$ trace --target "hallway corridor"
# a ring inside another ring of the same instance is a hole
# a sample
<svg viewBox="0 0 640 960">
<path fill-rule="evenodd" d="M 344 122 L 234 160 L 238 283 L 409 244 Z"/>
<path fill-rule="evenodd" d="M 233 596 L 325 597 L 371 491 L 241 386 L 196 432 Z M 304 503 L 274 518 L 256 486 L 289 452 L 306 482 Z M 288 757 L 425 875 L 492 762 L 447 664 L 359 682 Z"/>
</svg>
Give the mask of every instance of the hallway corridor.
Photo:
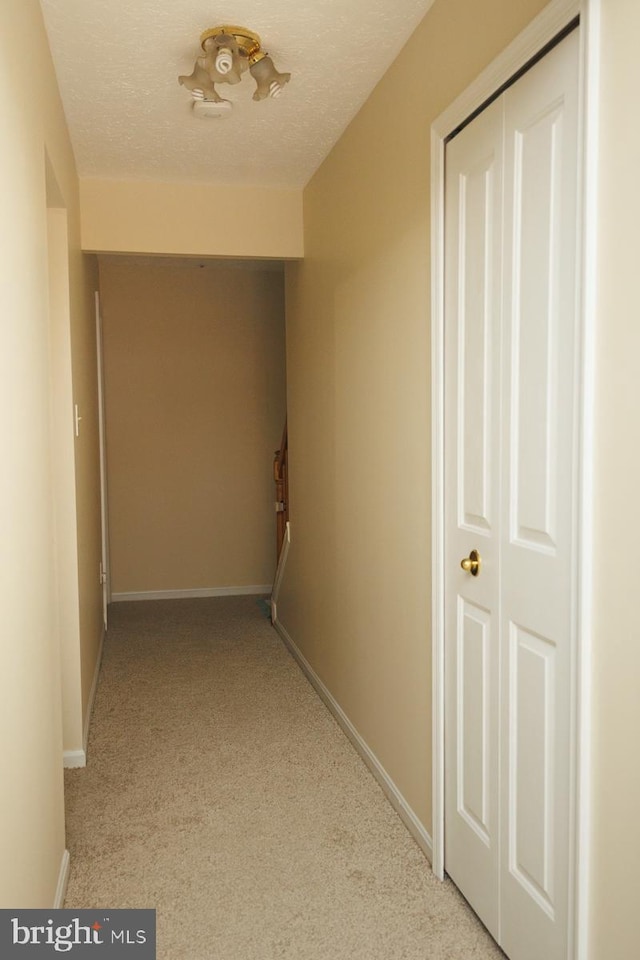
<svg viewBox="0 0 640 960">
<path fill-rule="evenodd" d="M 274 632 L 257 597 L 124 603 L 113 605 L 90 735 L 87 769 L 66 771 L 67 843 L 72 858 L 66 908 L 150 907 L 157 908 L 158 958 L 162 960 L 484 960 L 503 956 L 452 885 L 435 880 L 423 856 L 365 766 Z"/>
</svg>

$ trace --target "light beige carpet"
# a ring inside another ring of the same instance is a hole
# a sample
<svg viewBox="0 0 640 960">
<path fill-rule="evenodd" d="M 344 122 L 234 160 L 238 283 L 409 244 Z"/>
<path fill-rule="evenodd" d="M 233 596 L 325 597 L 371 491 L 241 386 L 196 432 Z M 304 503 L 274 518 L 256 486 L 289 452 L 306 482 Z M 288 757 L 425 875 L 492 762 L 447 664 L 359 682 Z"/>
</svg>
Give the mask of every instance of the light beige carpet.
<svg viewBox="0 0 640 960">
<path fill-rule="evenodd" d="M 156 907 L 159 960 L 481 960 L 503 956 L 451 883 L 440 883 L 358 755 L 288 653 L 254 597 L 117 604 L 113 606 L 91 729 L 87 769 L 66 771 L 67 831 L 72 864 L 65 907 Z"/>
</svg>

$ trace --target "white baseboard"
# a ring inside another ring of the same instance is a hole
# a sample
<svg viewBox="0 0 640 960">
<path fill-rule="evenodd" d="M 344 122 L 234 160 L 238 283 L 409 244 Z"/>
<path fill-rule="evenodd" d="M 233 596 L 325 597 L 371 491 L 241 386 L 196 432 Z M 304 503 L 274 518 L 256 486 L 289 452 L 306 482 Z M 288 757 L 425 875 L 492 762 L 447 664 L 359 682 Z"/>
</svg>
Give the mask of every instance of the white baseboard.
<svg viewBox="0 0 640 960">
<path fill-rule="evenodd" d="M 70 856 L 69 851 L 65 849 L 62 856 L 54 902 L 53 909 L 61 909 L 63 906 L 67 888 L 69 876 L 70 862 Z"/>
<path fill-rule="evenodd" d="M 89 696 L 83 724 L 83 749 L 75 750 L 66 750 L 63 754 L 63 766 L 68 769 L 72 769 L 85 767 L 87 762 L 87 749 L 90 726 L 104 647 L 105 635 L 105 630 L 103 629 L 99 646 L 91 688 Z"/>
<path fill-rule="evenodd" d="M 352 743 L 378 782 L 391 804 L 431 864 L 433 853 L 431 837 L 378 759 L 358 732 L 335 699 L 313 669 L 281 623 L 275 619 L 274 626 L 307 677 Z"/>
<path fill-rule="evenodd" d="M 91 721 L 103 654 L 106 631 L 103 628 L 95 665 L 93 678 L 84 719 L 83 728 L 83 746 L 85 754 L 87 753 L 87 748 Z"/>
<path fill-rule="evenodd" d="M 63 754 L 63 764 L 64 768 L 69 769 L 81 768 L 86 766 L 86 751 L 82 749 L 80 750 L 65 750 Z"/>
<path fill-rule="evenodd" d="M 275 576 L 270 600 L 271 610 L 271 618 L 274 624 L 277 619 L 277 602 L 283 578 L 291 540 L 291 535 L 290 531 L 291 527 L 289 520 L 285 527 L 285 533 Z"/>
<path fill-rule="evenodd" d="M 113 602 L 201 598 L 214 597 L 271 594 L 272 584 L 259 584 L 257 585 L 234 586 L 188 589 L 153 591 L 113 593 L 111 598 Z"/>
</svg>

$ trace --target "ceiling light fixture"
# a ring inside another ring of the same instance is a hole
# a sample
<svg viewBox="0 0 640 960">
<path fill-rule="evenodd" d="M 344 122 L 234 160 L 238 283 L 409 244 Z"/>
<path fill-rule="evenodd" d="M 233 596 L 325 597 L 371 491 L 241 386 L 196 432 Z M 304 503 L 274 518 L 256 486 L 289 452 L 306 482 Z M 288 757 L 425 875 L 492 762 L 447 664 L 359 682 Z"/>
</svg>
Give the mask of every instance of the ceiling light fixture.
<svg viewBox="0 0 640 960">
<path fill-rule="evenodd" d="M 228 115 L 232 109 L 231 102 L 220 97 L 215 88 L 216 83 L 238 84 L 247 68 L 256 82 L 256 89 L 253 95 L 254 100 L 279 97 L 290 78 L 290 73 L 278 73 L 269 54 L 261 49 L 261 41 L 258 35 L 244 27 L 223 25 L 205 30 L 201 36 L 200 41 L 204 54 L 197 58 L 192 75 L 180 75 L 178 81 L 192 93 L 194 114 L 201 117 L 218 117 Z"/>
</svg>

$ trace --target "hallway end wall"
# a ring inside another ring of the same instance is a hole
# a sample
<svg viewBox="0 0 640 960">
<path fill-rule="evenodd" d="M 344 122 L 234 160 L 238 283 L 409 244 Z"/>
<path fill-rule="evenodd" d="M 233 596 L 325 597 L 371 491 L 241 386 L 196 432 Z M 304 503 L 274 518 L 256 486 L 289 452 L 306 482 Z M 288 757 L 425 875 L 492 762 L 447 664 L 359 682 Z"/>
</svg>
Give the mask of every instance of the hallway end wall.
<svg viewBox="0 0 640 960">
<path fill-rule="evenodd" d="M 272 460 L 280 441 L 285 415 L 284 291 L 282 269 L 257 262 L 230 264 L 224 260 L 100 257 L 100 275 L 106 386 L 106 428 L 112 592 L 118 594 L 260 586 L 271 584 L 275 568 L 276 546 Z"/>
</svg>

